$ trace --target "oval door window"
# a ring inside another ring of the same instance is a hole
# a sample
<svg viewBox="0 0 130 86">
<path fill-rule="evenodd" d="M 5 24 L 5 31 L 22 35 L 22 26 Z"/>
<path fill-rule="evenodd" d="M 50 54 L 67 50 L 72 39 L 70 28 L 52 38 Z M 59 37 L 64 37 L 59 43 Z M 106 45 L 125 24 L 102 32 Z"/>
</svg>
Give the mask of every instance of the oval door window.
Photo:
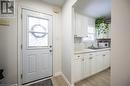
<svg viewBox="0 0 130 86">
<path fill-rule="evenodd" d="M 34 48 L 38 47 L 36 48 L 43 47 L 47 47 L 49 44 L 48 40 L 49 38 L 48 39 L 49 35 L 48 37 L 49 31 L 48 33 L 49 28 L 48 23 L 49 25 L 49 21 L 46 19 L 40 18 L 29 16 L 28 17 L 28 26 L 27 24 L 28 28 L 28 31 L 27 29 L 28 33 L 27 32 L 28 36 L 27 34 L 28 38 L 28 42 L 27 40 L 28 48 L 36 47 Z"/>
<path fill-rule="evenodd" d="M 36 24 L 32 26 L 30 33 L 36 38 L 42 38 L 46 36 L 48 34 L 45 27 L 39 24 Z"/>
</svg>

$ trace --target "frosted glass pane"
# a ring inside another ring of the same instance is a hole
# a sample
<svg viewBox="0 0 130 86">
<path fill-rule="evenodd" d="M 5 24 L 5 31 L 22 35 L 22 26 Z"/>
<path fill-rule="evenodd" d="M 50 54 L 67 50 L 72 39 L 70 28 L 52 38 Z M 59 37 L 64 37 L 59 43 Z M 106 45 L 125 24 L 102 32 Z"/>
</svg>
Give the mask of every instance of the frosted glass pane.
<svg viewBox="0 0 130 86">
<path fill-rule="evenodd" d="M 28 33 L 28 46 L 31 47 L 41 47 L 48 46 L 48 20 L 40 18 L 32 17 L 28 17 L 28 30 L 29 28 Z"/>
</svg>

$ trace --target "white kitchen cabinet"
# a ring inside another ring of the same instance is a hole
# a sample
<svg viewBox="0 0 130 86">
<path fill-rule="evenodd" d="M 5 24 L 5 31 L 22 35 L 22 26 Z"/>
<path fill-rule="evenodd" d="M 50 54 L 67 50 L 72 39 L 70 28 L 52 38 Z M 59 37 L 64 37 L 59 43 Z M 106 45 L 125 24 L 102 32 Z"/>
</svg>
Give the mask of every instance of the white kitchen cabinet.
<svg viewBox="0 0 130 86">
<path fill-rule="evenodd" d="M 103 54 L 104 64 L 103 65 L 103 69 L 105 69 L 109 67 L 110 67 L 110 51 L 104 51 Z"/>
<path fill-rule="evenodd" d="M 81 80 L 83 77 L 82 78 L 83 74 L 83 66 L 84 62 L 83 64 L 83 58 L 81 54 L 79 54 L 75 56 L 77 58 L 73 60 L 72 65 L 73 67 L 72 68 L 73 74 L 72 72 L 73 78 L 73 82 L 75 82 Z"/>
<path fill-rule="evenodd" d="M 87 21 L 88 19 L 88 26 L 95 27 L 95 19 L 93 18 L 88 17 Z"/>
<path fill-rule="evenodd" d="M 74 64 L 72 64 L 73 68 L 72 71 L 74 72 L 72 74 L 73 78 L 73 82 L 76 82 L 91 75 L 91 69 L 90 71 L 91 67 L 90 64 L 90 60 L 88 56 L 89 55 L 83 54 L 77 54 L 76 53 L 75 58 L 72 63 Z"/>
<path fill-rule="evenodd" d="M 96 61 L 97 59 L 97 72 L 99 72 L 103 70 L 104 64 L 104 56 L 103 58 L 104 53 L 102 52 L 97 52 Z"/>
<path fill-rule="evenodd" d="M 74 20 L 74 33 L 75 37 L 87 37 L 88 35 L 88 29 L 89 27 L 93 27 L 94 31 L 95 29 L 95 19 L 90 17 L 88 17 L 76 12 L 74 12 L 74 17 L 75 15 Z"/>
<path fill-rule="evenodd" d="M 84 78 L 92 75 L 96 73 L 97 73 L 97 62 L 96 53 L 95 52 L 93 53 L 88 53 L 83 55 L 84 57 Z"/>
<path fill-rule="evenodd" d="M 96 56 L 95 53 L 91 53 L 91 54 L 89 54 L 89 59 L 90 59 L 91 75 L 93 75 L 94 74 L 97 73 L 97 59 L 96 59 Z M 92 54 L 92 55 L 91 55 Z"/>
<path fill-rule="evenodd" d="M 75 29 L 75 36 L 78 37 L 82 37 L 87 36 L 87 17 L 82 15 L 78 13 L 75 13 L 75 26 L 76 24 Z"/>
<path fill-rule="evenodd" d="M 108 50 L 109 51 L 105 51 L 97 52 L 96 61 L 97 59 L 97 72 L 103 71 L 105 69 L 109 67 L 110 67 L 110 51 Z"/>
<path fill-rule="evenodd" d="M 82 55 L 84 56 L 84 62 L 83 67 L 84 65 L 83 69 L 84 68 L 83 78 L 89 77 L 91 74 L 91 63 L 90 59 L 87 54 Z"/>
<path fill-rule="evenodd" d="M 109 67 L 110 67 L 110 50 L 105 51 L 93 52 L 89 53 L 77 54 L 76 53 L 75 58 L 72 63 L 72 72 L 73 82 L 76 82 L 83 79 L 93 75 L 106 69 Z"/>
</svg>

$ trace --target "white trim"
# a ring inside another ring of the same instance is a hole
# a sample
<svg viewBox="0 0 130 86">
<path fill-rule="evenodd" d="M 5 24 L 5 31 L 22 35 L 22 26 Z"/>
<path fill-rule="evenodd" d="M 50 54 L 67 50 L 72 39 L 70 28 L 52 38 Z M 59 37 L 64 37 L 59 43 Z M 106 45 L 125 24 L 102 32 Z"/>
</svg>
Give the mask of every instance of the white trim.
<svg viewBox="0 0 130 86">
<path fill-rule="evenodd" d="M 22 31 L 21 27 L 22 29 L 21 21 L 22 23 L 21 17 L 22 11 L 22 7 L 20 6 L 18 6 L 17 13 L 18 17 L 17 15 L 18 20 L 17 25 L 18 23 L 18 28 L 17 34 L 18 36 L 17 41 L 18 45 L 17 46 L 18 50 L 17 48 L 18 52 L 18 55 L 17 53 L 18 57 L 18 86 L 21 86 L 22 82 L 21 84 L 22 80 L 21 79 L 22 69 L 21 71 L 22 67 L 22 64 L 21 63 L 22 59 L 21 56 L 22 58 L 21 54 L 22 50 L 21 52 L 21 47 L 20 47 L 22 42 L 21 39 L 21 29 Z"/>
<path fill-rule="evenodd" d="M 54 74 L 54 77 L 61 75 L 65 81 L 69 86 L 74 86 L 74 84 L 71 84 L 62 72 L 58 72 Z"/>
<path fill-rule="evenodd" d="M 50 78 L 47 78 L 36 81 L 23 85 L 20 86 L 29 86 L 29 85 L 37 83 L 43 81 L 47 80 L 52 78 L 53 77 L 48 77 Z"/>
<path fill-rule="evenodd" d="M 22 9 L 26 9 L 26 7 L 23 7 L 24 6 L 18 5 L 17 14 L 18 15 L 17 18 L 18 18 L 18 21 L 17 24 L 18 24 L 18 31 L 17 31 L 17 36 L 19 37 L 17 38 L 17 43 L 19 44 L 17 45 L 17 50 L 18 50 L 17 56 L 18 56 L 18 78 L 17 79 L 18 79 L 18 86 L 25 86 L 25 85 L 22 85 L 21 73 L 22 74 L 22 62 L 21 61 L 22 61 L 22 50 L 21 50 L 21 44 L 22 44 L 22 19 L 21 19 L 21 15 L 22 15 Z M 52 70 L 53 70 L 53 72 L 52 75 L 54 75 L 54 66 L 52 66 Z M 34 9 L 28 8 L 28 10 L 33 10 Z M 36 11 L 37 12 L 43 13 L 44 12 Z M 54 60 L 53 61 L 52 64 L 55 65 L 53 64 L 54 63 Z M 51 14 L 48 14 L 48 15 L 51 15 Z M 53 32 L 52 32 L 52 35 L 53 35 Z M 52 39 L 52 42 L 53 42 L 53 39 Z M 52 14 L 53 17 L 53 14 Z M 34 10 L 35 11 L 35 10 Z M 54 58 L 53 58 L 54 59 Z M 44 80 L 45 80 L 45 79 Z"/>
<path fill-rule="evenodd" d="M 18 86 L 18 84 L 11 84 L 13 85 L 9 85 L 12 86 Z"/>
<path fill-rule="evenodd" d="M 62 72 L 57 72 L 53 75 L 56 76 L 62 75 Z"/>
<path fill-rule="evenodd" d="M 63 73 L 62 74 L 62 75 L 64 79 L 67 83 L 69 86 L 74 86 L 74 84 L 71 84 Z"/>
</svg>

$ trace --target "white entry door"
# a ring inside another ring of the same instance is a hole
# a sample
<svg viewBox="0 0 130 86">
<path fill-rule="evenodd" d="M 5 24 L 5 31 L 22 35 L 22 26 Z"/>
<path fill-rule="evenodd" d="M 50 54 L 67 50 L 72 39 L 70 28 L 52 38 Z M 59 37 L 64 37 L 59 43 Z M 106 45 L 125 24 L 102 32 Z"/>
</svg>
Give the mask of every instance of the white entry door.
<svg viewBox="0 0 130 86">
<path fill-rule="evenodd" d="M 22 50 L 23 54 L 22 55 L 22 74 L 23 72 L 22 78 L 22 82 L 23 84 L 37 80 L 42 79 L 47 77 L 52 76 L 52 16 L 50 15 L 45 14 L 36 12 L 23 9 L 22 12 L 22 21 L 23 25 L 22 34 L 23 32 L 22 39 L 22 46 L 23 44 Z"/>
</svg>

